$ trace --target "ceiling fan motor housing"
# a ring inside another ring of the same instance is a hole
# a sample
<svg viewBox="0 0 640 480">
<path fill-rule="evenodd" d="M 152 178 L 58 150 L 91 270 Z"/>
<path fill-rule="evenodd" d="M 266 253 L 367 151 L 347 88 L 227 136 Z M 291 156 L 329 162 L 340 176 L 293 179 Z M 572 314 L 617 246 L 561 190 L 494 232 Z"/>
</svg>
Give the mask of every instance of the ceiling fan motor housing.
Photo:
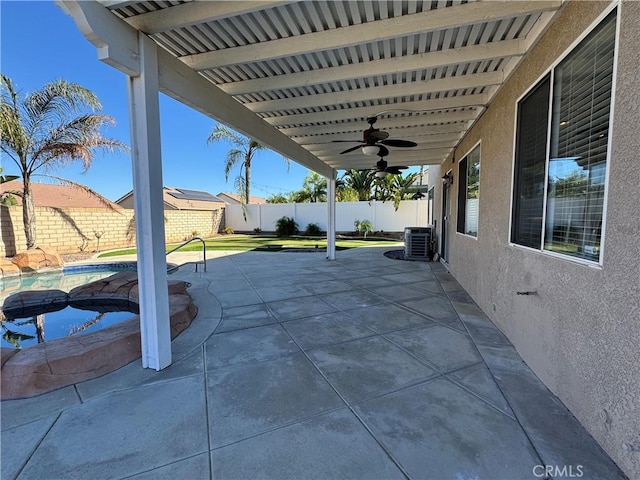
<svg viewBox="0 0 640 480">
<path fill-rule="evenodd" d="M 363 131 L 363 141 L 369 145 L 372 145 L 379 141 L 384 140 L 388 137 L 388 133 L 378 129 L 370 128 Z"/>
</svg>

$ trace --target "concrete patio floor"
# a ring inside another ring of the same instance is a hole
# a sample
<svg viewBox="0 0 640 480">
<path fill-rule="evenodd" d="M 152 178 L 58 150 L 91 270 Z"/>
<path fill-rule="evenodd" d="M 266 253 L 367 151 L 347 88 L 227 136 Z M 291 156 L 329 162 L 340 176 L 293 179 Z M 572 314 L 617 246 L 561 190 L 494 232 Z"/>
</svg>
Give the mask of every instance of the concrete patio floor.
<svg viewBox="0 0 640 480">
<path fill-rule="evenodd" d="M 139 360 L 111 374 L 29 399 L 2 402 L 2 479 L 95 479 L 110 478 L 161 479 L 403 479 L 474 479 L 509 480 L 545 478 L 544 464 L 586 479 L 624 479 L 624 475 L 562 404 L 527 367 L 512 346 L 441 264 L 395 261 L 382 256 L 387 246 L 339 251 L 337 261 L 329 262 L 322 253 L 220 253 L 208 261 L 208 273 L 194 273 L 193 265 L 182 267 L 173 277 L 191 282 L 190 292 L 200 310 L 193 324 L 173 342 L 174 365 L 160 372 L 141 369 Z"/>
</svg>

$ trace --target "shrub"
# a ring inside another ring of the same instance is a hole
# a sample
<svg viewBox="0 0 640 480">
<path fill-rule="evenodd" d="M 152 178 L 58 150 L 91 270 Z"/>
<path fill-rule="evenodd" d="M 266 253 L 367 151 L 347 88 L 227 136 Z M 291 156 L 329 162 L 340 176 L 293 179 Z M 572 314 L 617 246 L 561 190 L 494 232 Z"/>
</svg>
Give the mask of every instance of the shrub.
<svg viewBox="0 0 640 480">
<path fill-rule="evenodd" d="M 256 234 L 258 234 L 262 232 L 261 228 L 257 227 L 253 229 L 253 232 Z"/>
<path fill-rule="evenodd" d="M 234 233 L 234 229 L 232 227 L 228 226 L 223 229 L 223 233 L 228 234 L 232 234 Z"/>
<path fill-rule="evenodd" d="M 276 236 L 281 237 L 291 236 L 298 233 L 298 224 L 291 218 L 284 216 L 277 220 L 276 225 Z"/>
<path fill-rule="evenodd" d="M 354 225 L 356 229 L 356 231 L 362 235 L 366 238 L 367 234 L 372 232 L 372 225 L 370 221 L 368 220 L 355 220 Z"/>
<path fill-rule="evenodd" d="M 308 224 L 305 231 L 306 235 L 311 236 L 317 236 L 321 235 L 322 232 L 318 224 L 314 223 L 309 223 L 311 224 Z"/>
</svg>

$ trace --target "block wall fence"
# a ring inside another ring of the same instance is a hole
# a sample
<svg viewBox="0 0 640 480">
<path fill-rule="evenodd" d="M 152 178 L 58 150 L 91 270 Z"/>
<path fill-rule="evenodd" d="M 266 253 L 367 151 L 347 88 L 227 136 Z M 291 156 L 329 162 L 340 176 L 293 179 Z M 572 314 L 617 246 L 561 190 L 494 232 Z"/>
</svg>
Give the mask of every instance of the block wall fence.
<svg viewBox="0 0 640 480">
<path fill-rule="evenodd" d="M 98 247 L 98 239 L 95 234 L 102 232 L 99 243 L 100 251 L 131 246 L 135 246 L 135 230 L 132 226 L 133 210 L 125 209 L 116 212 L 101 208 L 65 208 L 35 207 L 36 223 L 36 238 L 38 245 L 53 247 L 60 253 L 76 253 L 82 251 L 94 252 Z M 224 225 L 224 207 L 217 210 L 204 211 L 186 210 L 165 211 L 165 236 L 167 242 L 179 242 L 190 236 L 195 232 L 200 236 L 206 237 L 216 235 Z M 21 206 L 0 206 L 0 256 L 11 257 L 26 249 Z"/>
</svg>

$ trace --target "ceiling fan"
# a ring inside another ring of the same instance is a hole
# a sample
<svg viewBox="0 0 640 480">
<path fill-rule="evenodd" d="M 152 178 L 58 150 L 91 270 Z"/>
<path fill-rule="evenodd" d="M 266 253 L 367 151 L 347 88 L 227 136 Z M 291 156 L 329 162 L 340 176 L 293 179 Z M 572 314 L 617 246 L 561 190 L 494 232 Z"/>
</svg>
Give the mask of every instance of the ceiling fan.
<svg viewBox="0 0 640 480">
<path fill-rule="evenodd" d="M 385 161 L 381 154 L 380 159 L 376 164 L 375 175 L 378 178 L 384 178 L 387 174 L 396 175 L 401 173 L 401 170 L 407 169 L 407 166 L 388 166 L 386 159 Z"/>
<path fill-rule="evenodd" d="M 358 142 L 360 143 L 339 153 L 346 154 L 361 148 L 363 154 L 370 155 L 377 155 L 382 157 L 388 155 L 389 151 L 386 146 L 406 148 L 416 147 L 417 143 L 408 140 L 392 139 L 388 139 L 389 135 L 387 132 L 374 128 L 374 125 L 377 120 L 377 116 L 367 117 L 367 121 L 370 127 L 363 131 L 363 137 L 362 141 L 358 140 L 335 140 L 332 142 Z"/>
</svg>

